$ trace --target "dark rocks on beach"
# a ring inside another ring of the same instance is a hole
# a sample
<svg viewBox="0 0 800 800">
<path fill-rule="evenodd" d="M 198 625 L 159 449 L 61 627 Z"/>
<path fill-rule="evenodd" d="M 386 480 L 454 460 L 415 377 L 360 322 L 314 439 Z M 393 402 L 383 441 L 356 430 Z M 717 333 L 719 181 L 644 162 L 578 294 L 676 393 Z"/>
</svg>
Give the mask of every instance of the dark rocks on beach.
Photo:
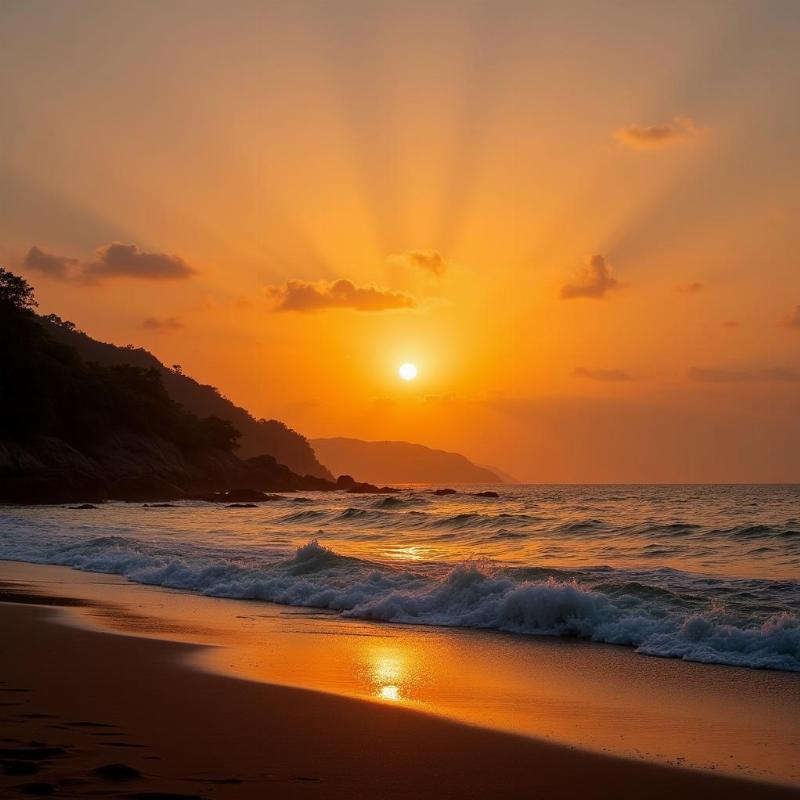
<svg viewBox="0 0 800 800">
<path fill-rule="evenodd" d="M 34 437 L 23 443 L 0 442 L 0 502 L 27 504 L 97 504 L 109 500 L 167 505 L 172 501 L 188 499 L 216 502 L 266 502 L 285 498 L 268 492 L 323 491 L 343 490 L 354 493 L 380 494 L 398 492 L 395 488 L 356 481 L 345 475 L 335 482 L 311 475 L 299 476 L 269 454 L 243 460 L 231 453 L 212 448 L 183 452 L 175 444 L 155 437 L 120 431 L 108 436 L 103 443 L 79 450 L 60 439 L 42 436 Z"/>
<path fill-rule="evenodd" d="M 128 781 L 138 779 L 142 777 L 140 771 L 130 766 L 119 763 L 114 763 L 94 768 L 93 773 L 104 779 L 112 781 Z"/>
<path fill-rule="evenodd" d="M 253 503 L 234 503 L 225 505 L 225 508 L 231 509 L 254 508 L 259 507 Z"/>
<path fill-rule="evenodd" d="M 494 491 L 481 491 L 483 492 L 472 493 L 471 496 L 487 498 L 499 498 L 499 494 Z"/>
<path fill-rule="evenodd" d="M 84 510 L 97 509 L 97 506 L 89 503 L 85 503 L 75 506 L 68 507 L 72 510 Z"/>
<path fill-rule="evenodd" d="M 452 495 L 457 493 L 455 489 L 449 488 L 443 488 L 441 489 L 434 490 L 433 494 L 437 496 L 443 496 Z"/>
<path fill-rule="evenodd" d="M 231 502 L 263 502 L 283 499 L 276 495 L 271 495 L 261 491 L 250 489 L 232 489 L 225 493 L 224 498 Z"/>
<path fill-rule="evenodd" d="M 369 483 L 356 481 L 352 476 L 346 475 L 340 475 L 336 482 L 336 488 L 347 491 L 348 493 L 361 494 L 390 494 L 399 492 L 400 490 L 396 488 L 385 486 L 379 487 Z"/>
</svg>

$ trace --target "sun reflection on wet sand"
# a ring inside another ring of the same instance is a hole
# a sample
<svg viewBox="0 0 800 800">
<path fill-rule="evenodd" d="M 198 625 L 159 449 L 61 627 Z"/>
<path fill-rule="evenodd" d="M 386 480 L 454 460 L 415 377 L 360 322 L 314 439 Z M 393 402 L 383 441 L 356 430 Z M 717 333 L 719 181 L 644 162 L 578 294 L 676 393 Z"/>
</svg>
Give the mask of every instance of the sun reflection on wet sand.
<svg viewBox="0 0 800 800">
<path fill-rule="evenodd" d="M 379 695 L 382 699 L 392 701 L 399 701 L 401 698 L 399 687 L 390 685 L 380 687 Z"/>
<path fill-rule="evenodd" d="M 377 695 L 380 699 L 395 702 L 409 700 L 412 671 L 407 650 L 399 649 L 387 649 L 384 645 L 373 649 L 367 649 L 365 655 L 368 661 L 368 665 L 365 672 L 373 687 L 370 694 Z"/>
</svg>

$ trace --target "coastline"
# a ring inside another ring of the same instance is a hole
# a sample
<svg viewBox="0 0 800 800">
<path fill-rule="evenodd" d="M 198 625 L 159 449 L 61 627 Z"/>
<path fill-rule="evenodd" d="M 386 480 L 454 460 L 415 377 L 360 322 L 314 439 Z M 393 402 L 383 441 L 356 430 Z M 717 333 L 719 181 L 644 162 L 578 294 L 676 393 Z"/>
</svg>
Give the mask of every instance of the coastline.
<svg viewBox="0 0 800 800">
<path fill-rule="evenodd" d="M 75 598 L 54 599 L 7 586 L 0 609 L 0 625 L 5 632 L 2 655 L 4 718 L 2 735 L 11 751 L 32 740 L 65 752 L 35 763 L 50 764 L 36 776 L 3 776 L 3 789 L 33 782 L 51 782 L 63 797 L 112 788 L 91 771 L 104 764 L 123 763 L 141 772 L 144 777 L 112 786 L 130 797 L 156 791 L 203 797 L 427 797 L 517 797 L 525 785 L 546 797 L 639 797 L 645 790 L 650 797 L 780 798 L 800 796 L 799 789 L 588 752 L 571 747 L 475 727 L 406 709 L 318 692 L 251 681 L 193 668 L 190 663 L 207 647 L 104 632 L 62 624 L 66 611 L 44 608 L 37 604 L 79 605 Z"/>
</svg>

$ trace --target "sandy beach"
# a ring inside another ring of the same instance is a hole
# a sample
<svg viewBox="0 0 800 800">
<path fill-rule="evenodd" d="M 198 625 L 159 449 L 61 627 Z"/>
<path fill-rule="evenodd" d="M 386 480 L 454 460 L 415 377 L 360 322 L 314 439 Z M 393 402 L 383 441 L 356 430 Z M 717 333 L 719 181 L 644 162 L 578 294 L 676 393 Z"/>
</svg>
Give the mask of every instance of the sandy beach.
<svg viewBox="0 0 800 800">
<path fill-rule="evenodd" d="M 794 788 L 603 755 L 524 737 L 494 732 L 397 707 L 214 674 L 188 666 L 199 645 L 82 629 L 65 621 L 83 602 L 98 607 L 98 600 L 43 594 L 40 587 L 6 580 L 0 595 L 0 626 L 4 632 L 1 655 L 3 793 L 25 795 L 151 797 L 315 797 L 319 798 L 520 797 L 520 793 L 551 798 L 594 797 L 635 797 L 772 798 L 800 796 Z M 119 611 L 108 607 L 104 612 L 112 617 Z"/>
</svg>

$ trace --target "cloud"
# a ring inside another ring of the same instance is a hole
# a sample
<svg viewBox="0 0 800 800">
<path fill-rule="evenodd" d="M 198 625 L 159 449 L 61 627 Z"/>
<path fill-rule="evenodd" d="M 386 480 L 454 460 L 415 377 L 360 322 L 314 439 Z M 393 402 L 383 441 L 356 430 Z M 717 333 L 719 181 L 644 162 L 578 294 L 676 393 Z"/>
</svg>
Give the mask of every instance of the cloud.
<svg viewBox="0 0 800 800">
<path fill-rule="evenodd" d="M 690 380 L 703 383 L 729 383 L 752 382 L 795 382 L 800 381 L 800 372 L 780 367 L 772 367 L 753 371 L 743 370 L 734 370 L 722 368 L 691 368 L 688 373 Z"/>
<path fill-rule="evenodd" d="M 404 253 L 391 255 L 386 259 L 387 263 L 403 267 L 407 267 L 419 269 L 429 272 L 436 276 L 442 276 L 446 271 L 448 267 L 448 263 L 438 251 L 434 250 L 417 250 Z"/>
<path fill-rule="evenodd" d="M 52 279 L 65 281 L 73 279 L 80 268 L 80 263 L 77 259 L 48 253 L 37 246 L 31 246 L 23 261 L 23 266 L 36 271 Z"/>
<path fill-rule="evenodd" d="M 645 126 L 637 124 L 632 124 L 617 130 L 613 133 L 613 137 L 623 145 L 636 149 L 654 149 L 678 142 L 688 140 L 697 136 L 699 130 L 693 120 L 687 117 L 675 117 L 670 123 Z"/>
<path fill-rule="evenodd" d="M 72 282 L 83 286 L 96 285 L 104 279 L 127 277 L 148 280 L 164 280 L 185 279 L 198 272 L 178 256 L 144 251 L 136 245 L 117 242 L 97 248 L 94 260 L 87 262 L 74 258 L 52 254 L 36 246 L 32 246 L 25 257 L 23 265 L 53 279 Z"/>
<path fill-rule="evenodd" d="M 790 313 L 781 320 L 779 324 L 784 327 L 795 329 L 800 329 L 800 305 L 797 305 Z"/>
<path fill-rule="evenodd" d="M 371 285 L 357 286 L 345 278 L 333 281 L 324 281 L 312 282 L 300 280 L 290 280 L 281 286 L 267 287 L 267 296 L 275 301 L 274 311 L 294 311 L 311 312 L 329 309 L 343 308 L 361 311 L 378 311 L 411 308 L 417 304 L 414 298 L 407 294 Z"/>
<path fill-rule="evenodd" d="M 565 284 L 561 289 L 560 295 L 562 299 L 587 298 L 602 299 L 607 292 L 621 290 L 627 286 L 620 282 L 612 275 L 612 269 L 601 255 L 593 255 L 586 264 L 577 274 L 574 280 Z"/>
<path fill-rule="evenodd" d="M 593 369 L 580 366 L 574 369 L 572 375 L 576 377 L 598 381 L 616 382 L 623 381 L 630 381 L 632 377 L 628 372 L 617 369 Z"/>
<path fill-rule="evenodd" d="M 185 326 L 182 321 L 175 317 L 158 318 L 156 317 L 147 317 L 141 324 L 142 328 L 159 332 L 167 332 L 181 329 Z"/>
<path fill-rule="evenodd" d="M 100 278 L 128 277 L 151 280 L 167 280 L 188 278 L 197 272 L 178 256 L 144 251 L 134 244 L 113 243 L 96 250 L 97 260 L 85 265 L 84 272 L 89 277 Z"/>
<path fill-rule="evenodd" d="M 705 285 L 697 281 L 678 285 L 674 288 L 676 292 L 684 294 L 694 294 L 699 293 L 705 290 Z"/>
<path fill-rule="evenodd" d="M 741 322 L 734 320 L 726 320 L 721 323 L 723 328 L 730 329 L 735 329 L 741 327 Z"/>
</svg>

